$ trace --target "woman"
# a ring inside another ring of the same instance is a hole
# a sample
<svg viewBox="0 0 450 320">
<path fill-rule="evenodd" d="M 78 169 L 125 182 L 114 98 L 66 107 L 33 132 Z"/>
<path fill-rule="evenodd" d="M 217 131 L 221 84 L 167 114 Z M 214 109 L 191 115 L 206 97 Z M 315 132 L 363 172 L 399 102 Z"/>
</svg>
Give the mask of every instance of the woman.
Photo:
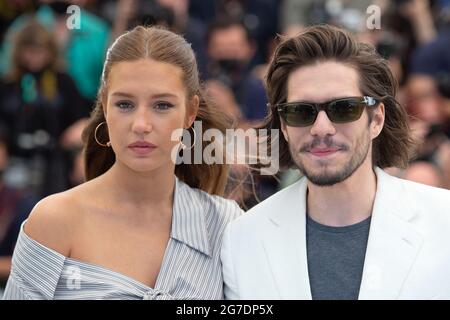
<svg viewBox="0 0 450 320">
<path fill-rule="evenodd" d="M 83 134 L 85 145 L 85 167 L 87 182 L 70 190 L 47 197 L 37 204 L 21 231 L 13 258 L 12 271 L 3 298 L 11 299 L 221 299 L 223 286 L 219 254 L 224 226 L 242 212 L 236 203 L 220 197 L 225 187 L 227 172 L 227 165 L 185 164 L 175 165 L 171 157 L 172 150 L 181 146 L 182 152 L 192 152 L 192 145 L 184 141 L 171 141 L 172 132 L 181 128 L 188 128 L 190 133 L 195 119 L 202 121 L 204 130 L 210 128 L 225 129 L 226 122 L 207 105 L 202 97 L 194 53 L 187 42 L 178 35 L 158 28 L 138 27 L 117 39 L 108 52 L 104 68 L 96 107 Z"/>
</svg>

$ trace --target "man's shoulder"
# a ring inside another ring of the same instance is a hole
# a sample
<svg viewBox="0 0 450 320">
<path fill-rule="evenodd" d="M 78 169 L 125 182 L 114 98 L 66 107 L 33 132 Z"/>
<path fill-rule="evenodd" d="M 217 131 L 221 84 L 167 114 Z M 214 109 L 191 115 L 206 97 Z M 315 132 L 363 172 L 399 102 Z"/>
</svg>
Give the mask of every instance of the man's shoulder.
<svg viewBox="0 0 450 320">
<path fill-rule="evenodd" d="M 413 202 L 422 204 L 426 205 L 430 207 L 440 206 L 445 205 L 448 211 L 450 208 L 450 190 L 431 186 L 395 177 L 390 176 L 390 181 L 398 185 L 399 187 L 397 196 L 399 197 L 406 196 L 407 199 L 414 200 Z"/>
<path fill-rule="evenodd" d="M 385 179 L 385 193 L 389 193 L 389 200 L 392 203 L 386 203 L 389 207 L 395 206 L 397 212 L 403 214 L 409 212 L 413 212 L 418 214 L 419 219 L 415 219 L 413 223 L 419 228 L 421 224 L 424 228 L 440 225 L 440 227 L 450 228 L 450 190 L 430 186 L 388 175 L 388 179 Z"/>
<path fill-rule="evenodd" d="M 406 180 L 400 178 L 392 177 L 391 181 L 391 185 L 396 185 L 397 187 L 389 189 L 393 194 L 391 198 L 392 203 L 386 203 L 386 208 L 391 207 L 390 211 L 396 215 L 405 219 L 407 223 L 403 226 L 409 226 L 418 239 L 421 238 L 424 242 L 422 252 L 422 256 L 429 257 L 433 257 L 434 260 L 443 259 L 448 263 L 448 255 L 450 251 L 443 243 L 448 243 L 450 239 L 450 190 L 430 186 Z"/>
<path fill-rule="evenodd" d="M 420 207 L 424 208 L 425 211 L 430 212 L 430 216 L 433 212 L 439 214 L 445 214 L 448 218 L 450 224 L 450 190 L 434 187 L 410 181 L 403 180 L 405 188 L 411 195 L 415 200 L 416 202 L 420 203 Z"/>
</svg>

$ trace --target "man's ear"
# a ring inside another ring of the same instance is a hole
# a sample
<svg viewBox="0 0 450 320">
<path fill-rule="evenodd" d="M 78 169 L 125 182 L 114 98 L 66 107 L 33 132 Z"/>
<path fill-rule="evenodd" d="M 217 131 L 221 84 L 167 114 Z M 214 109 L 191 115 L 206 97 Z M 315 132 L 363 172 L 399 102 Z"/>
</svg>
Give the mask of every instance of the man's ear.
<svg viewBox="0 0 450 320">
<path fill-rule="evenodd" d="M 383 128 L 385 119 L 385 107 L 383 103 L 381 103 L 372 111 L 373 113 L 372 120 L 370 124 L 371 138 L 374 139 L 380 134 Z"/>
<path fill-rule="evenodd" d="M 197 116 L 199 109 L 200 99 L 198 95 L 194 95 L 191 99 L 188 106 L 186 115 L 185 124 L 186 128 L 188 128 L 192 126 Z"/>
<path fill-rule="evenodd" d="M 288 139 L 288 135 L 286 127 L 286 125 L 282 119 L 280 118 L 279 117 L 280 121 L 280 127 L 284 137 L 286 141 L 290 141 Z"/>
</svg>

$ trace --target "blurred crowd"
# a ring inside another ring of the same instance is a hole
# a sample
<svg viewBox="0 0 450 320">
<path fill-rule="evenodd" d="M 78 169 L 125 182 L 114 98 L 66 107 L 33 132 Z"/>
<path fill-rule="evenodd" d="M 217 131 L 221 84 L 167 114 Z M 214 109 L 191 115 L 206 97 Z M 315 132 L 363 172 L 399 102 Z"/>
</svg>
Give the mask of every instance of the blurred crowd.
<svg viewBox="0 0 450 320">
<path fill-rule="evenodd" d="M 361 41 L 372 43 L 389 62 L 400 86 L 397 99 L 407 108 L 417 145 L 417 154 L 407 169 L 388 168 L 393 175 L 434 186 L 450 189 L 450 0 L 189 0 L 74 0 L 70 1 L 34 0 L 0 0 L 0 281 L 5 280 L 9 272 L 10 258 L 20 225 L 36 202 L 47 195 L 65 190 L 83 182 L 83 173 L 81 133 L 94 103 L 107 48 L 123 32 L 137 25 L 162 25 L 183 35 L 197 54 L 198 65 L 208 96 L 217 107 L 234 119 L 236 126 L 245 129 L 260 125 L 267 113 L 265 92 L 263 81 L 266 66 L 280 35 L 292 36 L 306 26 L 319 23 L 328 23 L 341 26 L 358 35 Z M 246 167 L 235 165 L 231 171 L 232 178 L 228 195 L 247 209 L 298 178 L 297 173 L 289 171 L 269 177 L 248 174 Z M 79 27 L 69 28 L 67 8 L 71 3 L 81 8 Z M 379 28 L 372 29 L 367 22 L 378 9 L 381 15 Z M 372 4 L 377 6 L 375 11 L 368 10 Z"/>
</svg>

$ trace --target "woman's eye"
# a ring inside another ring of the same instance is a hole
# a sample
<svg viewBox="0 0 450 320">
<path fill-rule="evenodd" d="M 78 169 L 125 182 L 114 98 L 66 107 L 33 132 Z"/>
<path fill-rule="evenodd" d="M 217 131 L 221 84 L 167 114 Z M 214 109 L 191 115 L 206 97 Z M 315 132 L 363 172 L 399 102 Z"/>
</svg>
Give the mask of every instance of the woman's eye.
<svg viewBox="0 0 450 320">
<path fill-rule="evenodd" d="M 170 103 L 164 102 L 160 102 L 155 105 L 155 106 L 156 109 L 161 110 L 167 110 L 173 107 L 174 105 Z"/>
<path fill-rule="evenodd" d="M 132 106 L 132 104 L 128 102 L 122 101 L 116 103 L 116 106 L 121 109 L 130 109 Z"/>
</svg>

